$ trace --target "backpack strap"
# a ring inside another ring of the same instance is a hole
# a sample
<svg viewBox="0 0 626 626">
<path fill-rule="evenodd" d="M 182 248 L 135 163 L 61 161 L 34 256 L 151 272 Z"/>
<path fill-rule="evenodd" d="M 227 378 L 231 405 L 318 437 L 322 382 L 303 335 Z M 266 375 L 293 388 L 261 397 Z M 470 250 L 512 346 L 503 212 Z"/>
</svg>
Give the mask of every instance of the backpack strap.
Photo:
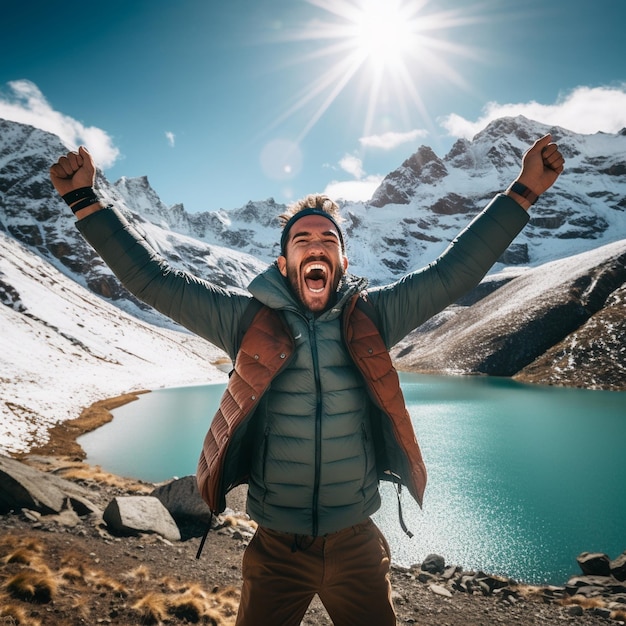
<svg viewBox="0 0 626 626">
<path fill-rule="evenodd" d="M 379 315 L 377 310 L 372 303 L 368 296 L 367 291 L 361 291 L 356 302 L 356 307 L 366 314 L 374 324 L 380 333 L 381 330 L 381 324 Z"/>
</svg>

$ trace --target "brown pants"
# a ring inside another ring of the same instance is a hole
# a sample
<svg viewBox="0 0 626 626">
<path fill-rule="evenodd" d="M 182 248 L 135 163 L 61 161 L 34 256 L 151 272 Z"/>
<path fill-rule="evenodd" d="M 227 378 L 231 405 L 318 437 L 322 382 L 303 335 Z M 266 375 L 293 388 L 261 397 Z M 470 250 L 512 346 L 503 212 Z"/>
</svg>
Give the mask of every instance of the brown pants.
<svg viewBox="0 0 626 626">
<path fill-rule="evenodd" d="M 362 523 L 322 537 L 303 537 L 259 527 L 244 554 L 242 568 L 243 582 L 241 599 L 236 626 L 298 626 L 315 594 L 319 596 L 335 626 L 396 626 L 396 620 L 392 602 L 389 571 L 390 563 L 389 547 L 381 532 L 370 519 Z"/>
</svg>

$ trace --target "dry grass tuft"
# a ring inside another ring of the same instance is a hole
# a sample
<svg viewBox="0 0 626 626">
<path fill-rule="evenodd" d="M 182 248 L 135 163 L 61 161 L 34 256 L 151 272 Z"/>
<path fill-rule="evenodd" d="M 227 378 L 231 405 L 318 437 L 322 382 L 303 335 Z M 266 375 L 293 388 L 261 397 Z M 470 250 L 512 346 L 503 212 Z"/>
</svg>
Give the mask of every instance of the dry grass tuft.
<svg viewBox="0 0 626 626">
<path fill-rule="evenodd" d="M 19 537 L 9 534 L 0 538 L 0 554 L 6 555 L 15 550 L 25 550 L 37 555 L 43 554 L 44 550 L 43 544 L 38 540 L 34 538 L 23 537 Z"/>
<path fill-rule="evenodd" d="M 77 570 L 83 579 L 86 577 L 87 569 L 84 555 L 70 549 L 70 550 L 61 556 L 60 561 L 61 570 L 69 570 L 67 571 Z"/>
<path fill-rule="evenodd" d="M 619 609 L 621 610 L 616 610 L 612 611 L 610 615 L 610 619 L 619 622 L 626 622 L 626 609 L 624 610 Z"/>
<path fill-rule="evenodd" d="M 40 555 L 37 553 L 24 547 L 19 547 L 2 558 L 6 564 L 15 563 L 29 566 L 40 561 Z"/>
<path fill-rule="evenodd" d="M 238 520 L 233 516 L 224 516 L 223 519 L 222 523 L 220 526 L 220 528 L 236 527 L 238 524 Z"/>
<path fill-rule="evenodd" d="M 85 573 L 85 582 L 89 585 L 93 585 L 98 590 L 108 590 L 121 597 L 127 597 L 129 594 L 127 587 L 121 582 L 101 571 L 97 570 L 93 570 Z"/>
<path fill-rule="evenodd" d="M 162 589 L 172 591 L 181 591 L 181 583 L 177 580 L 170 576 L 166 576 L 159 579 L 158 582 Z"/>
<path fill-rule="evenodd" d="M 195 583 L 182 583 L 179 588 L 179 593 L 187 594 L 206 599 L 207 594 L 199 584 Z"/>
<path fill-rule="evenodd" d="M 59 575 L 63 580 L 73 584 L 80 583 L 85 583 L 85 577 L 84 572 L 81 568 L 66 566 L 59 570 Z"/>
<path fill-rule="evenodd" d="M 227 617 L 235 617 L 238 610 L 240 599 L 240 591 L 234 587 L 227 587 L 222 589 L 218 587 L 214 587 L 209 598 L 209 604 L 213 609 L 218 610 L 221 615 Z"/>
<path fill-rule="evenodd" d="M 154 488 L 148 485 L 144 485 L 139 482 L 112 474 L 102 470 L 100 466 L 92 466 L 82 463 L 74 463 L 64 467 L 59 473 L 66 479 L 70 480 L 91 482 L 128 490 L 137 493 L 150 494 Z"/>
<path fill-rule="evenodd" d="M 73 616 L 78 619 L 76 623 L 89 624 L 100 623 L 102 620 L 91 619 L 91 608 L 89 604 L 85 602 L 85 597 L 81 594 L 79 594 L 71 598 L 69 603 L 71 607 Z M 82 622 L 78 621 L 82 619 Z"/>
<path fill-rule="evenodd" d="M 183 594 L 174 596 L 168 599 L 168 612 L 179 619 L 183 619 L 192 623 L 198 623 L 205 614 L 206 605 L 203 598 L 200 598 L 191 593 L 185 593 Z"/>
<path fill-rule="evenodd" d="M 18 606 L 7 604 L 4 599 L 0 597 L 0 626 L 41 626 L 41 621 L 32 619 L 28 616 L 24 609 Z"/>
<path fill-rule="evenodd" d="M 138 613 L 142 623 L 149 624 L 160 624 L 166 619 L 168 614 L 167 609 L 167 597 L 163 594 L 151 592 L 147 594 L 137 602 L 130 607 Z"/>
<path fill-rule="evenodd" d="M 125 574 L 125 578 L 129 580 L 134 580 L 140 582 L 147 582 L 150 578 L 150 571 L 148 567 L 144 565 L 140 565 L 132 570 Z"/>
<path fill-rule="evenodd" d="M 570 597 L 561 599 L 560 602 L 563 606 L 573 605 L 577 605 L 585 609 L 597 608 L 601 608 L 605 607 L 605 601 L 601 598 L 591 598 L 578 594 Z"/>
<path fill-rule="evenodd" d="M 149 592 L 130 608 L 138 613 L 142 623 L 153 624 L 160 624 L 173 617 L 186 623 L 201 623 L 216 626 L 225 626 L 232 623 L 237 611 L 237 603 L 232 601 L 230 597 L 221 598 L 212 594 L 208 596 L 198 584 L 187 585 L 185 592 L 173 594 Z"/>
<path fill-rule="evenodd" d="M 58 585 L 55 578 L 49 570 L 46 568 L 38 571 L 26 569 L 7 579 L 5 587 L 10 595 L 17 599 L 43 604 L 46 604 L 52 601 L 58 589 Z"/>
<path fill-rule="evenodd" d="M 239 600 L 240 592 L 236 587 L 230 586 L 221 589 L 218 585 L 212 588 L 212 594 L 223 599 L 234 599 Z"/>
<path fill-rule="evenodd" d="M 522 598 L 529 599 L 535 599 L 543 597 L 543 593 L 542 588 L 534 585 L 524 584 L 519 584 L 515 586 L 515 589 L 519 594 Z"/>
</svg>

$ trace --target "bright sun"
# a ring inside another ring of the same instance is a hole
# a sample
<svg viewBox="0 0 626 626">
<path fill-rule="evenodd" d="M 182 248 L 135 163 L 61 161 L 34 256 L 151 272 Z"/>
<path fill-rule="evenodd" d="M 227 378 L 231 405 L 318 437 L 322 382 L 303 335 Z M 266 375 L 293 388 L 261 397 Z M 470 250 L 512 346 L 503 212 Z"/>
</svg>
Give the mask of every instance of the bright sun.
<svg viewBox="0 0 626 626">
<path fill-rule="evenodd" d="M 439 12 L 427 11 L 430 0 L 306 0 L 307 3 L 322 11 L 286 39 L 314 43 L 313 47 L 308 46 L 306 56 L 292 62 L 316 62 L 317 73 L 307 72 L 307 85 L 275 123 L 279 123 L 310 103 L 318 102 L 317 108 L 309 119 L 299 138 L 307 134 L 352 80 L 359 75 L 367 92 L 364 101 L 365 115 L 364 132 L 369 132 L 381 97 L 393 97 L 400 107 L 416 108 L 426 121 L 429 117 L 421 99 L 420 92 L 428 75 L 436 76 L 437 80 L 446 80 L 468 90 L 464 78 L 445 60 L 452 55 L 467 57 L 475 55 L 471 49 L 451 41 L 450 30 L 478 21 L 471 15 L 473 8 L 468 5 L 462 10 Z"/>
<path fill-rule="evenodd" d="M 353 30 L 353 43 L 356 51 L 380 70 L 387 68 L 392 69 L 403 63 L 405 59 L 405 55 L 419 46 L 419 34 L 416 29 L 417 24 L 412 22 L 405 6 L 393 0 L 385 2 L 374 0 L 365 0 L 351 17 L 352 25 L 347 25 L 347 30 Z"/>
</svg>

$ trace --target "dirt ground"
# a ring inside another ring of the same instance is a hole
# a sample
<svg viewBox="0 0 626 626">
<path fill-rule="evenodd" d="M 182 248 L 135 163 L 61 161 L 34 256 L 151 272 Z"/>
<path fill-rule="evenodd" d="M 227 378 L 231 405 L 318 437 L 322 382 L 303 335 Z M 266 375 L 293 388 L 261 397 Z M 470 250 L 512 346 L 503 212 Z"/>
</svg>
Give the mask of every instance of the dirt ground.
<svg viewBox="0 0 626 626">
<path fill-rule="evenodd" d="M 241 558 L 246 544 L 246 536 L 239 531 L 238 516 L 225 520 L 229 527 L 210 532 L 200 560 L 195 559 L 203 528 L 182 527 L 183 541 L 171 543 L 154 535 L 120 537 L 112 536 L 102 522 L 94 517 L 38 517 L 21 511 L 0 516 L 0 626 L 64 626 L 106 624 L 128 626 L 144 624 L 211 624 L 223 626 L 234 624 L 239 596 Z M 541 588 L 521 586 L 515 600 L 506 600 L 504 596 L 453 592 L 449 597 L 418 578 L 419 571 L 393 567 L 392 586 L 398 624 L 415 624 L 423 626 L 491 626 L 498 625 L 545 626 L 560 624 L 591 626 L 624 623 L 594 614 L 591 608 L 545 601 Z M 107 404 L 103 403 L 72 422 L 53 429 L 50 442 L 43 448 L 31 452 L 26 462 L 79 483 L 90 490 L 92 502 L 103 509 L 112 498 L 119 495 L 150 493 L 155 485 L 113 476 L 83 463 L 76 437 L 107 419 Z M 320 602 L 315 599 L 302 622 L 302 626 L 327 626 L 332 624 Z M 245 488 L 239 488 L 229 495 L 228 504 L 234 511 L 244 511 Z"/>
</svg>

